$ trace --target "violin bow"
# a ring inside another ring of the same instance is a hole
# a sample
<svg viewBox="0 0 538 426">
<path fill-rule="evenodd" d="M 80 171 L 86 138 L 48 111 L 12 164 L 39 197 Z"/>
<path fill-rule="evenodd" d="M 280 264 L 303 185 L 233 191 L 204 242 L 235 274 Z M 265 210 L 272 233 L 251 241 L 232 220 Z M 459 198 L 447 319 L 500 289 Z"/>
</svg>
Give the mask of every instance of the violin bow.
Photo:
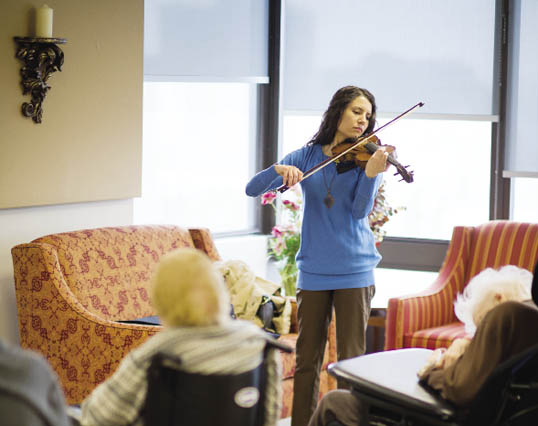
<svg viewBox="0 0 538 426">
<path fill-rule="evenodd" d="M 403 112 L 382 126 L 373 131 L 370 135 L 359 137 L 355 143 L 342 152 L 321 162 L 304 173 L 301 179 L 298 183 L 309 177 L 343 156 L 352 150 L 367 144 L 372 137 L 392 124 L 412 112 L 416 109 L 424 106 L 424 102 L 418 102 L 414 106 Z M 289 189 L 288 185 L 283 185 L 276 189 L 278 192 L 283 193 Z"/>
</svg>

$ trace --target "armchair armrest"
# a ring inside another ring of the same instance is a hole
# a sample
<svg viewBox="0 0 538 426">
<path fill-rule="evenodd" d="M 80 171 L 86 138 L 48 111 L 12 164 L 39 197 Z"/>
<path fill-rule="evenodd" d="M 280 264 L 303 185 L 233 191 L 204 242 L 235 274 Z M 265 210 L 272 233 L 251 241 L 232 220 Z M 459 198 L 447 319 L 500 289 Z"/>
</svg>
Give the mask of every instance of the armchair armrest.
<svg viewBox="0 0 538 426">
<path fill-rule="evenodd" d="M 469 256 L 471 245 L 471 236 L 472 228 L 466 227 L 455 227 L 447 253 L 437 278 L 428 289 L 416 294 L 389 299 L 385 335 L 385 350 L 403 348 L 404 335 L 420 330 L 440 326 L 455 321 L 453 302 L 457 293 L 463 289 L 465 282 L 465 264 Z"/>
</svg>

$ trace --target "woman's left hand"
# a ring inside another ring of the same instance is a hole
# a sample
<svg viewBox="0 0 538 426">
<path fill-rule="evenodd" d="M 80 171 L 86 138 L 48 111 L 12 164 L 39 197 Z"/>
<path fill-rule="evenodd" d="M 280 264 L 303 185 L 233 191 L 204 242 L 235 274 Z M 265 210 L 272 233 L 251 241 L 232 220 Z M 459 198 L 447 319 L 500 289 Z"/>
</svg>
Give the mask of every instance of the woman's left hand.
<svg viewBox="0 0 538 426">
<path fill-rule="evenodd" d="M 366 164 L 365 171 L 366 175 L 370 178 L 376 177 L 380 173 L 382 173 L 386 171 L 390 165 L 387 160 L 389 153 L 393 151 L 395 147 L 389 146 L 380 146 L 377 150 L 369 159 Z"/>
</svg>

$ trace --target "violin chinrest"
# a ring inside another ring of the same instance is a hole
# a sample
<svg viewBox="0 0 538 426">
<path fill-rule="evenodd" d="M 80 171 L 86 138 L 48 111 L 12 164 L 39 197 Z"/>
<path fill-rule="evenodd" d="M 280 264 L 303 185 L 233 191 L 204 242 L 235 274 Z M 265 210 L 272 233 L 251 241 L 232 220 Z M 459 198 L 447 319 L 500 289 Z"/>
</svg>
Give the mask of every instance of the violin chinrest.
<svg viewBox="0 0 538 426">
<path fill-rule="evenodd" d="M 357 164 L 353 161 L 342 161 L 337 163 L 336 164 L 336 170 L 338 174 L 341 174 L 353 169 L 357 167 Z"/>
</svg>

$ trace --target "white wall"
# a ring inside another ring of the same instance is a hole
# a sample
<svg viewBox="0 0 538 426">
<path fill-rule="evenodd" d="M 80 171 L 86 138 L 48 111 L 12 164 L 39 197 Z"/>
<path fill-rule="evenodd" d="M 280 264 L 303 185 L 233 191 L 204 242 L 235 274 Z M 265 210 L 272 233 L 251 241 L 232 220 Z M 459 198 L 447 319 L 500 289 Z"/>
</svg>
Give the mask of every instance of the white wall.
<svg viewBox="0 0 538 426">
<path fill-rule="evenodd" d="M 245 236 L 215 239 L 215 243 L 223 261 L 232 260 L 240 260 L 246 263 L 256 275 L 266 279 L 275 280 L 274 268 L 268 263 L 267 246 L 267 236 L 263 235 L 249 235 Z"/>
<path fill-rule="evenodd" d="M 107 226 L 131 225 L 133 213 L 133 200 L 124 200 L 98 202 L 0 210 L 0 337 L 9 342 L 18 344 L 19 340 L 11 249 L 15 245 L 28 242 L 36 238 L 53 233 Z"/>
</svg>

